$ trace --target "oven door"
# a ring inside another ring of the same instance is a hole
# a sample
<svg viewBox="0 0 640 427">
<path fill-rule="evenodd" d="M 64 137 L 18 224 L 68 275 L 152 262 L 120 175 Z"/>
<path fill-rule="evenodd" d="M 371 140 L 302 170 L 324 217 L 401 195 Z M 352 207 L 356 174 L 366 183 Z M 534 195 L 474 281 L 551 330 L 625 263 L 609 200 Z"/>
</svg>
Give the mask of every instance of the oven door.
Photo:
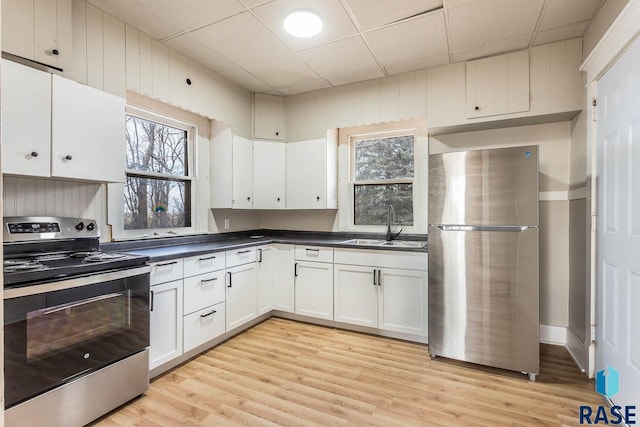
<svg viewBox="0 0 640 427">
<path fill-rule="evenodd" d="M 104 273 L 44 284 L 5 290 L 4 301 L 5 355 L 5 408 L 9 407 L 138 352 L 149 346 L 149 266 Z"/>
</svg>

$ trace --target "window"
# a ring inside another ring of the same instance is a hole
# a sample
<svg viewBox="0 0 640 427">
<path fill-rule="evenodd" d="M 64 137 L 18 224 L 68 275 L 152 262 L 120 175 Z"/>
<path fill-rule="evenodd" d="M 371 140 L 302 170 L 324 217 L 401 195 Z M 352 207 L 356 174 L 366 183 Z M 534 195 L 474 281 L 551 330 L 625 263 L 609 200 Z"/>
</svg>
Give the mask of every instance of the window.
<svg viewBox="0 0 640 427">
<path fill-rule="evenodd" d="M 355 226 L 366 225 L 387 225 L 389 205 L 393 205 L 397 219 L 392 223 L 408 226 L 413 226 L 414 198 L 413 192 L 415 171 L 414 158 L 415 132 L 403 132 L 352 136 L 350 140 L 351 150 L 351 176 L 353 208 L 353 222 Z"/>
<path fill-rule="evenodd" d="M 147 118 L 147 114 L 127 114 L 126 119 L 126 129 L 127 157 L 126 180 L 124 187 L 124 205 L 123 230 L 137 230 L 190 228 L 192 224 L 192 180 L 191 167 L 193 128 L 183 124 L 159 117 Z"/>
</svg>

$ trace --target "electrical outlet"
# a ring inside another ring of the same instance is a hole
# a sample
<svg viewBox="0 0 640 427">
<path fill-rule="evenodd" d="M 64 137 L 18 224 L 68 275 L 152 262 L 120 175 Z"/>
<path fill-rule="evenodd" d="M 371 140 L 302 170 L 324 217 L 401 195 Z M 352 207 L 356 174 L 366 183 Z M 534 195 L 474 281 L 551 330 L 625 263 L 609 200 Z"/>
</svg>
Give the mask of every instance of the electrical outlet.
<svg viewBox="0 0 640 427">
<path fill-rule="evenodd" d="M 229 219 L 224 219 L 224 229 L 227 230 L 230 228 L 230 223 Z"/>
</svg>

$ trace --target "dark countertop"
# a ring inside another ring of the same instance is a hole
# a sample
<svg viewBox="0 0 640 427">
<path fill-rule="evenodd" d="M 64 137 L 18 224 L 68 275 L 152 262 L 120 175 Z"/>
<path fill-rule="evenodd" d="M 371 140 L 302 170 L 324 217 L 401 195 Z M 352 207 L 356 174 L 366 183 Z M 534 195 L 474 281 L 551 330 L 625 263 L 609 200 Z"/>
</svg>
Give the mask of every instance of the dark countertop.
<svg viewBox="0 0 640 427">
<path fill-rule="evenodd" d="M 302 232 L 275 230 L 251 230 L 253 231 L 191 236 L 105 243 L 100 245 L 100 249 L 104 251 L 116 251 L 149 257 L 150 262 L 154 262 L 240 248 L 274 243 L 336 247 L 355 249 L 369 249 L 396 251 L 427 252 L 427 246 L 420 248 L 354 244 L 343 243 L 351 239 L 372 239 L 385 240 L 384 234 L 327 232 Z M 395 240 L 427 241 L 427 235 L 405 235 Z"/>
</svg>

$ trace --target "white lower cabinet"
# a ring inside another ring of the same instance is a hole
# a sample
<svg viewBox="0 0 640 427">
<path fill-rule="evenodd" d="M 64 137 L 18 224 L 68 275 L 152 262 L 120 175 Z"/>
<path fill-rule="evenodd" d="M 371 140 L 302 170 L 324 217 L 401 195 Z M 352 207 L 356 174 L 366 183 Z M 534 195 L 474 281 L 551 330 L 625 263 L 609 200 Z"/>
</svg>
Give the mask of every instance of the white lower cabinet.
<svg viewBox="0 0 640 427">
<path fill-rule="evenodd" d="M 294 246 L 285 244 L 273 244 L 275 251 L 275 259 L 274 263 L 275 267 L 274 276 L 274 295 L 273 308 L 280 311 L 294 313 L 295 296 L 294 279 L 294 262 L 295 264 Z"/>
<path fill-rule="evenodd" d="M 169 282 L 155 285 L 151 287 L 150 337 L 150 354 L 149 359 L 150 369 L 157 367 L 183 354 L 183 280 L 176 280 Z"/>
<path fill-rule="evenodd" d="M 225 275 L 224 269 L 190 277 L 184 278 L 184 317 L 183 322 L 184 352 L 191 350 L 217 337 L 225 332 Z M 204 262 L 208 262 L 208 257 L 203 257 Z M 186 268 L 188 258 L 185 262 Z"/>
<path fill-rule="evenodd" d="M 295 253 L 296 262 L 294 267 L 295 285 L 295 313 L 302 315 L 324 319 L 333 320 L 333 248 L 306 246 L 295 246 Z"/>
<path fill-rule="evenodd" d="M 378 286 L 380 290 L 378 302 L 378 328 L 386 330 L 424 336 L 428 336 L 428 302 L 427 275 L 426 271 L 392 269 L 382 267 Z"/>
<path fill-rule="evenodd" d="M 226 269 L 226 287 L 226 331 L 229 331 L 255 318 L 257 314 L 256 290 L 257 282 L 257 270 L 255 261 L 250 263 Z"/>
<path fill-rule="evenodd" d="M 378 302 L 379 288 L 377 285 L 377 271 L 373 267 L 365 266 L 334 264 L 334 309 L 335 311 L 334 320 L 347 323 L 376 328 L 378 324 Z"/>
<path fill-rule="evenodd" d="M 273 309 L 274 297 L 274 283 L 275 255 L 276 249 L 271 245 L 258 247 L 257 252 L 257 314 L 258 316 L 266 313 Z"/>
<path fill-rule="evenodd" d="M 225 303 L 221 302 L 213 306 L 184 316 L 184 351 L 186 352 L 219 336 L 225 332 Z"/>
</svg>

